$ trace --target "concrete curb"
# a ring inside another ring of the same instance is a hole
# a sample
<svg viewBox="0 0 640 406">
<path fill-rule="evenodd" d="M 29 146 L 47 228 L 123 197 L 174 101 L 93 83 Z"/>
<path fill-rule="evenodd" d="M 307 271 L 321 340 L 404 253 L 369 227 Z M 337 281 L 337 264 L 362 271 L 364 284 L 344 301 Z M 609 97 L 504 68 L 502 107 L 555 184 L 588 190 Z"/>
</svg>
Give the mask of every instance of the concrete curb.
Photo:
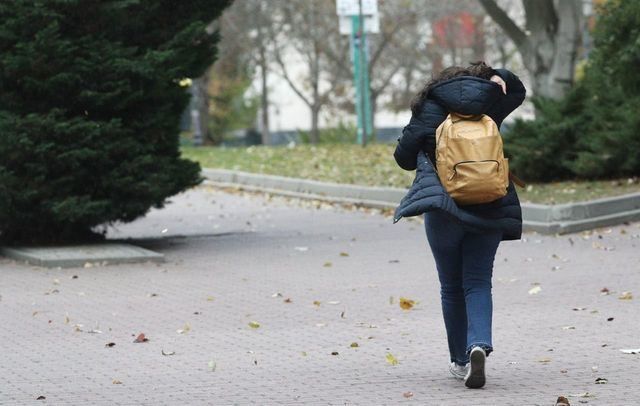
<svg viewBox="0 0 640 406">
<path fill-rule="evenodd" d="M 128 244 L 106 242 L 102 243 L 72 246 L 48 247 L 0 247 L 0 253 L 6 257 L 19 261 L 23 261 L 31 265 L 47 267 L 59 267 L 63 268 L 113 264 L 149 262 L 164 262 L 164 255 L 150 250 Z"/>
<path fill-rule="evenodd" d="M 331 202 L 356 204 L 375 208 L 394 209 L 408 190 L 399 188 L 360 186 L 268 175 L 221 169 L 203 168 L 202 175 L 213 185 L 224 187 L 234 187 L 242 189 L 300 198 L 322 200 Z M 545 234 L 564 234 L 640 220 L 640 193 L 626 195 L 583 202 L 557 205 L 547 205 L 522 203 L 524 231 L 534 231 Z"/>
</svg>

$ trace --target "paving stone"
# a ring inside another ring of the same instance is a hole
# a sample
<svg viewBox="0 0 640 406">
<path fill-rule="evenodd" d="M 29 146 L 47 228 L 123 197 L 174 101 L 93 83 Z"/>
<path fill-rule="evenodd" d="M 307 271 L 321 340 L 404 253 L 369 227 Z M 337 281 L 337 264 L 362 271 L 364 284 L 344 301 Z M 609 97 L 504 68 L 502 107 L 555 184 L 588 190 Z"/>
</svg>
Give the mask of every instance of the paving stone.
<svg viewBox="0 0 640 406">
<path fill-rule="evenodd" d="M 523 241 L 500 244 L 494 271 L 494 352 L 488 359 L 488 384 L 483 390 L 470 390 L 448 375 L 448 358 L 435 265 L 427 245 L 422 224 L 414 220 L 393 225 L 390 217 L 366 211 L 353 211 L 248 194 L 228 194 L 203 186 L 173 199 L 172 203 L 137 222 L 109 230 L 111 239 L 133 238 L 132 242 L 164 254 L 166 263 L 126 264 L 101 268 L 39 268 L 0 258 L 0 341 L 3 347 L 0 374 L 0 404 L 188 405 L 551 405 L 559 395 L 594 394 L 589 398 L 570 397 L 573 405 L 632 405 L 638 403 L 640 356 L 620 353 L 619 348 L 640 348 L 640 255 L 640 223 L 593 232 L 556 237 L 527 233 Z M 420 301 L 411 311 L 403 311 L 397 303 L 400 295 Z M 391 367 L 384 358 L 390 351 L 400 362 Z M 633 300 L 618 300 L 622 291 L 633 291 Z M 145 343 L 132 343 L 141 331 L 150 339 Z M 527 292 L 537 282 L 543 290 L 533 296 Z M 187 322 L 192 329 L 184 335 L 177 333 Z M 595 385 L 597 377 L 608 378 L 608 385 Z M 261 324 L 257 330 L 247 326 L 253 319 Z M 217 366 L 214 372 L 207 367 L 212 359 Z M 176 351 L 174 356 L 162 356 L 162 351 Z M 40 394 L 47 397 L 46 401 L 35 401 Z M 604 286 L 612 293 L 601 295 Z"/>
</svg>

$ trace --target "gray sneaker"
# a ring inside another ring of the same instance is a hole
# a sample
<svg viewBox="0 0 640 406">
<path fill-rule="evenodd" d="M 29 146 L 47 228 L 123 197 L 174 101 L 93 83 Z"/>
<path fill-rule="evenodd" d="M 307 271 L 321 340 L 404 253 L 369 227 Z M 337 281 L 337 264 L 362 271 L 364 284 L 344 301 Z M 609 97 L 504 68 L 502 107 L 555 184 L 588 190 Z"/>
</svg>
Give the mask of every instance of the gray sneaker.
<svg viewBox="0 0 640 406">
<path fill-rule="evenodd" d="M 486 384 L 485 369 L 486 354 L 484 349 L 480 347 L 474 347 L 470 353 L 470 367 L 464 379 L 465 386 L 469 388 L 481 388 Z"/>
<path fill-rule="evenodd" d="M 453 361 L 450 365 L 449 369 L 451 374 L 457 379 L 463 380 L 465 377 L 467 373 L 469 368 L 469 364 L 462 366 L 459 365 L 454 362 Z"/>
</svg>

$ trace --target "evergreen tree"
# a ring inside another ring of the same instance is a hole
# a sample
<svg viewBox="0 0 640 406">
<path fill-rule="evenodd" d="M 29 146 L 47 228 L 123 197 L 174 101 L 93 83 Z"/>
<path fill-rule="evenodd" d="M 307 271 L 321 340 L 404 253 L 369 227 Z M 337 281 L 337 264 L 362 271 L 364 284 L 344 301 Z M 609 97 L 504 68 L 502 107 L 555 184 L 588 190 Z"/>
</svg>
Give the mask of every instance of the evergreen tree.
<svg viewBox="0 0 640 406">
<path fill-rule="evenodd" d="M 602 6 L 594 34 L 595 49 L 590 59 L 582 86 L 586 88 L 587 97 L 582 118 L 588 124 L 577 141 L 576 148 L 578 152 L 576 161 L 572 165 L 575 174 L 582 177 L 615 177 L 640 175 L 640 91 L 640 76 L 637 71 L 640 64 L 640 1 L 608 1 Z"/>
<path fill-rule="evenodd" d="M 571 178 L 604 178 L 640 175 L 640 76 L 637 72 L 640 65 L 640 2 L 632 2 L 611 0 L 604 3 L 598 14 L 598 20 L 594 34 L 594 48 L 582 80 L 578 82 L 565 98 L 556 102 L 538 98 L 533 100 L 539 110 L 535 121 L 518 120 L 511 133 L 506 136 L 505 145 L 508 153 L 512 156 L 511 165 L 514 171 L 530 181 L 544 181 Z"/>
<path fill-rule="evenodd" d="M 95 236 L 95 227 L 117 221 L 127 222 L 145 214 L 151 207 L 161 207 L 167 198 L 199 183 L 199 165 L 181 158 L 178 147 L 179 120 L 190 96 L 180 84 L 181 79 L 199 76 L 215 59 L 217 34 L 206 29 L 231 0 L 193 0 L 184 2 L 171 0 L 14 0 L 0 2 L 0 238 L 7 242 L 53 242 L 85 239 Z"/>
</svg>

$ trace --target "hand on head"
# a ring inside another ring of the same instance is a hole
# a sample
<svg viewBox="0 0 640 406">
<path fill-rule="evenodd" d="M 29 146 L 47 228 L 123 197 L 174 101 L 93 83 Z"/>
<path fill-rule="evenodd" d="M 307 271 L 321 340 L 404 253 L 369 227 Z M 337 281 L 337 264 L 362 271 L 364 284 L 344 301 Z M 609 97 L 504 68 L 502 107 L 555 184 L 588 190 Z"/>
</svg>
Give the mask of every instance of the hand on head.
<svg viewBox="0 0 640 406">
<path fill-rule="evenodd" d="M 506 84 L 504 80 L 499 76 L 497 75 L 493 75 L 490 79 L 490 81 L 492 81 L 498 84 L 501 88 L 504 94 L 506 94 L 507 93 L 506 88 Z"/>
</svg>

